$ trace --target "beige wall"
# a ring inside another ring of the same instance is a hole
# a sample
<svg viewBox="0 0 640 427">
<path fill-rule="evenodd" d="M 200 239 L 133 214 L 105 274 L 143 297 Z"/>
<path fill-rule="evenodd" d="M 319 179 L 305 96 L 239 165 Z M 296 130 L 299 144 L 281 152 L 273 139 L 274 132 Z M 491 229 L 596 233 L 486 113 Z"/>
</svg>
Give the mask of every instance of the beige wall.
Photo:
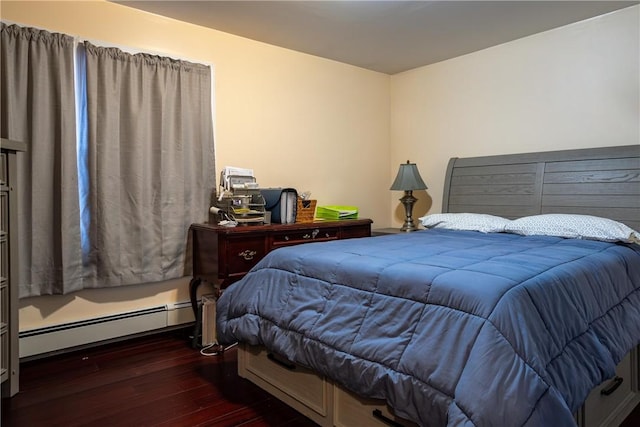
<svg viewBox="0 0 640 427">
<path fill-rule="evenodd" d="M 298 53 L 103 2 L 2 2 L 2 19 L 86 38 L 210 63 L 215 66 L 216 91 L 216 144 L 218 169 L 226 165 L 253 167 L 260 182 L 266 186 L 290 185 L 313 193 L 320 203 L 351 203 L 360 205 L 362 216 L 373 218 L 377 227 L 401 224 L 402 210 L 397 200 L 401 193 L 387 191 L 399 164 L 409 159 L 417 163 L 429 190 L 415 193 L 419 199 L 414 216 L 440 211 L 445 167 L 450 157 L 631 144 L 640 144 L 639 119 L 639 6 L 393 76 L 389 76 Z M 21 302 L 20 319 L 22 330 L 187 299 L 186 280 L 80 292 L 74 295 L 25 299 Z"/>
<path fill-rule="evenodd" d="M 253 168 L 262 186 L 290 186 L 302 191 L 310 191 L 319 204 L 353 204 L 359 206 L 362 217 L 372 218 L 380 226 L 388 226 L 389 126 L 389 76 L 336 62 L 323 59 L 138 11 L 127 7 L 106 2 L 1 2 L 2 19 L 84 38 L 213 64 L 215 69 L 216 135 L 217 169 L 227 165 Z M 179 301 L 188 300 L 187 280 L 86 291 L 66 296 L 21 299 L 20 329 L 24 330 Z"/>
<path fill-rule="evenodd" d="M 427 207 L 426 201 L 432 203 L 431 212 L 440 212 L 445 169 L 449 158 L 510 153 L 636 144 L 640 143 L 640 111 L 639 102 L 640 56 L 639 35 L 640 5 L 528 37 L 457 58 L 392 76 L 391 81 L 391 161 L 396 164 L 410 159 L 417 162 L 422 175 L 429 187 L 428 194 L 421 192 L 416 196 L 420 199 L 414 216 L 424 213 Z"/>
</svg>

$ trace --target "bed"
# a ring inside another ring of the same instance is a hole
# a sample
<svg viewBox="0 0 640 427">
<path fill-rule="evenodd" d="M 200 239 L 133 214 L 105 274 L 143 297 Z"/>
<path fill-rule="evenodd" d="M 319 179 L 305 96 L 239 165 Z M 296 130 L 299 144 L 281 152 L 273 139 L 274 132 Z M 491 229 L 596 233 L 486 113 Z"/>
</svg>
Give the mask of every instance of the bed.
<svg viewBox="0 0 640 427">
<path fill-rule="evenodd" d="M 634 230 L 640 229 L 640 145 L 607 148 L 454 159 L 448 164 L 442 214 L 424 218 L 430 229 L 410 233 L 305 245 L 279 249 L 266 256 L 246 277 L 223 292 L 217 307 L 218 338 L 222 342 L 239 341 L 239 373 L 295 407 L 320 425 L 473 425 L 477 426 L 608 425 L 618 422 L 639 402 L 637 349 L 640 339 L 640 247 Z"/>
</svg>

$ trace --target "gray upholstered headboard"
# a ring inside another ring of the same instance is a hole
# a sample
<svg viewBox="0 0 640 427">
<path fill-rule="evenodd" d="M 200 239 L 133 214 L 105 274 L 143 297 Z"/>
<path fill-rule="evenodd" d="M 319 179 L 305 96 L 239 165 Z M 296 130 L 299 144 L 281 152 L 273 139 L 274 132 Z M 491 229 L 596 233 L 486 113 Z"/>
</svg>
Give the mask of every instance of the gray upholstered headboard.
<svg viewBox="0 0 640 427">
<path fill-rule="evenodd" d="M 640 230 L 640 145 L 623 146 L 468 158 L 451 158 L 448 165 L 443 198 L 443 212 L 465 212 L 484 213 L 513 218 L 544 213 L 570 213 L 594 215 L 613 219 L 626 224 L 636 230 Z"/>
</svg>

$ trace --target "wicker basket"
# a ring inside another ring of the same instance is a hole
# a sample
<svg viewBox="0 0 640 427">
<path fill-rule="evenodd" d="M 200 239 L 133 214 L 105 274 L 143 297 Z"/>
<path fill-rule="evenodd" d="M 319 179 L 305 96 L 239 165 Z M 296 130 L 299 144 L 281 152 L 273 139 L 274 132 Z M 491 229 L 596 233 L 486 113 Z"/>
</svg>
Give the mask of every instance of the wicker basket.
<svg viewBox="0 0 640 427">
<path fill-rule="evenodd" d="M 315 215 L 317 200 L 304 200 L 298 197 L 297 202 L 296 223 L 302 223 L 313 222 Z"/>
</svg>

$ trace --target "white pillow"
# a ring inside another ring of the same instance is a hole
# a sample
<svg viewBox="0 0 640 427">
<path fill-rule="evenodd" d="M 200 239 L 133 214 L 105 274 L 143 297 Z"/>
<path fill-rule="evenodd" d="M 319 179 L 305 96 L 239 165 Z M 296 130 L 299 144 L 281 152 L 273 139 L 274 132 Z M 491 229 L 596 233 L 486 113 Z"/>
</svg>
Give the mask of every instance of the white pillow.
<svg viewBox="0 0 640 427">
<path fill-rule="evenodd" d="M 510 222 L 508 219 L 497 216 L 485 214 L 467 213 L 444 213 L 442 214 L 432 214 L 419 218 L 421 224 L 427 228 L 443 228 L 455 230 L 462 230 L 479 231 L 485 233 L 498 232 L 502 232 Z"/>
<path fill-rule="evenodd" d="M 597 240 L 609 242 L 619 241 L 629 243 L 640 243 L 640 234 L 629 227 L 623 224 L 610 219 L 587 215 L 567 214 L 544 214 L 519 218 L 510 222 L 504 231 L 524 235 L 542 235 L 563 237 L 568 238 Z"/>
</svg>

